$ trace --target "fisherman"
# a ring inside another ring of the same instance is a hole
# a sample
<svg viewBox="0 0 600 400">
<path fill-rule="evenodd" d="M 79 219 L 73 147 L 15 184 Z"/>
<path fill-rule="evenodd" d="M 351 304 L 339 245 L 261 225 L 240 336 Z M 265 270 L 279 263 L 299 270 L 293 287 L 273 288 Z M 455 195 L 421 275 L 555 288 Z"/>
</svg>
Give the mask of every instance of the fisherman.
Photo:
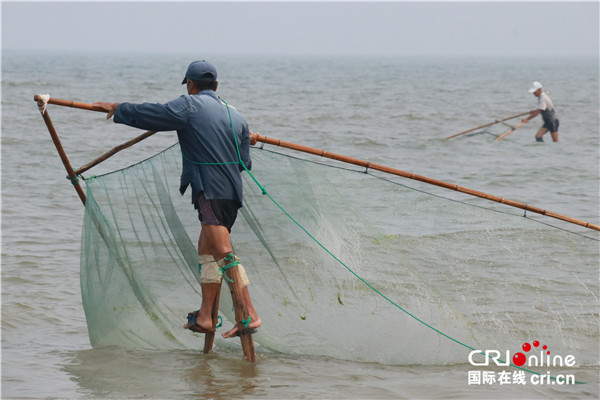
<svg viewBox="0 0 600 400">
<path fill-rule="evenodd" d="M 255 136 L 250 134 L 246 120 L 238 111 L 221 100 L 215 93 L 218 85 L 216 67 L 203 60 L 191 62 L 182 83 L 187 85 L 187 93 L 165 104 L 144 103 L 140 104 L 98 102 L 93 105 L 108 111 L 107 120 L 114 116 L 114 122 L 150 131 L 177 131 L 183 159 L 180 191 L 182 195 L 191 186 L 192 202 L 197 210 L 201 226 L 198 247 L 201 280 L 202 300 L 200 309 L 188 314 L 188 321 L 183 327 L 199 333 L 214 332 L 212 309 L 224 275 L 229 268 L 237 268 L 242 288 L 242 298 L 238 299 L 242 309 L 248 314 L 244 316 L 245 329 L 251 332 L 261 326 L 261 320 L 253 306 L 248 289 L 249 280 L 238 258 L 234 255 L 230 239 L 230 233 L 243 199 L 241 172 L 246 167 L 251 170 L 249 147 Z M 240 333 L 238 324 L 221 335 L 227 338 Z"/>
<path fill-rule="evenodd" d="M 550 98 L 546 93 L 542 91 L 542 83 L 535 81 L 529 92 L 534 94 L 538 99 L 538 108 L 532 111 L 529 116 L 523 119 L 522 122 L 527 122 L 541 113 L 544 124 L 538 131 L 535 136 L 536 141 L 543 142 L 543 135 L 550 131 L 553 142 L 559 142 L 558 136 L 559 122 L 552 102 Z"/>
</svg>

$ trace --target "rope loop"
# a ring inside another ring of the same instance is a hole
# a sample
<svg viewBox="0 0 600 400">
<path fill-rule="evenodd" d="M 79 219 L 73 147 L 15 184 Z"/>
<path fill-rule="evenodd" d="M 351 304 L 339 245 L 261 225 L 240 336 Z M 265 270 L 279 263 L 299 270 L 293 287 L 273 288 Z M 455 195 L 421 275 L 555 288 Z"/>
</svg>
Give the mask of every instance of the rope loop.
<svg viewBox="0 0 600 400">
<path fill-rule="evenodd" d="M 41 114 L 44 115 L 46 111 L 46 107 L 48 102 L 50 98 L 50 95 L 48 94 L 44 94 L 46 95 L 39 95 L 38 101 L 37 102 L 38 108 Z"/>
<path fill-rule="evenodd" d="M 228 282 L 235 282 L 231 279 L 230 279 L 226 273 L 226 269 L 227 270 L 236 266 L 240 263 L 239 261 L 233 253 L 228 253 L 228 255 L 224 257 L 224 261 L 228 262 L 229 263 L 221 267 L 219 267 L 217 274 L 224 277 Z"/>
<path fill-rule="evenodd" d="M 249 315 L 247 319 L 244 319 L 240 322 L 246 327 L 244 328 L 248 328 L 251 321 L 252 320 L 250 316 Z"/>
<path fill-rule="evenodd" d="M 71 181 L 72 185 L 75 186 L 79 184 L 79 178 L 76 176 L 75 176 L 72 178 L 67 175 L 66 178 Z"/>
</svg>

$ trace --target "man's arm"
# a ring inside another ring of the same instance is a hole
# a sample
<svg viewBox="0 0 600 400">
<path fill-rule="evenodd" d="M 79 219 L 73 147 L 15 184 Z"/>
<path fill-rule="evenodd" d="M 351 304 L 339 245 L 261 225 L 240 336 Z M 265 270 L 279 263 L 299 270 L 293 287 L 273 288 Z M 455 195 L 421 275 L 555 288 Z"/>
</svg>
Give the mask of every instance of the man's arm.
<svg viewBox="0 0 600 400">
<path fill-rule="evenodd" d="M 523 119 L 522 118 L 522 122 L 527 122 L 541 113 L 541 110 L 537 109 L 536 110 L 532 110 L 528 117 L 527 117 Z"/>
<path fill-rule="evenodd" d="M 133 104 L 135 103 L 114 103 L 100 102 L 94 103 L 94 105 L 108 112 L 107 119 L 114 117 L 115 122 L 142 129 L 157 131 L 166 131 L 183 129 L 186 125 L 188 118 L 189 103 L 185 96 L 181 97 L 165 104 L 149 103 Z"/>
</svg>

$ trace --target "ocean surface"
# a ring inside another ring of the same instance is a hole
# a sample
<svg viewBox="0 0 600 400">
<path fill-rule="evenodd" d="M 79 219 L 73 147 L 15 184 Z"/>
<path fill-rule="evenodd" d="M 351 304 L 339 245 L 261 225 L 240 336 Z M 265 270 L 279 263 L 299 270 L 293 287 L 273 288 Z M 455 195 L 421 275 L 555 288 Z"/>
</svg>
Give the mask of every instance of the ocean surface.
<svg viewBox="0 0 600 400">
<path fill-rule="evenodd" d="M 576 293 L 560 290 L 551 296 L 557 304 L 576 305 L 582 312 L 566 311 L 555 315 L 561 323 L 558 333 L 579 362 L 569 370 L 584 385 L 469 383 L 469 372 L 478 369 L 469 363 L 466 355 L 433 357 L 418 329 L 410 333 L 411 358 L 366 360 L 349 351 L 338 356 L 296 347 L 291 351 L 260 346 L 258 364 L 243 362 L 238 349 L 225 346 L 207 356 L 199 350 L 135 349 L 114 346 L 91 348 L 80 288 L 80 251 L 84 208 L 71 186 L 33 98 L 37 93 L 90 104 L 96 101 L 166 102 L 184 93 L 181 80 L 188 63 L 202 57 L 216 64 L 219 74 L 218 93 L 245 116 L 252 132 L 365 160 L 495 195 L 596 224 L 600 223 L 600 100 L 599 61 L 592 58 L 426 58 L 297 57 L 170 54 L 31 53 L 2 52 L 2 299 L 2 399 L 42 398 L 127 399 L 229 398 L 436 399 L 461 398 L 599 398 L 599 235 L 594 231 L 546 217 L 535 218 L 570 240 L 545 243 L 524 250 L 543 261 L 526 272 L 528 276 L 545 276 L 556 265 L 573 267 L 573 274 L 560 275 L 567 281 L 576 275 Z M 105 114 L 50 105 L 48 109 L 73 167 L 77 168 L 138 133 L 105 120 Z M 498 142 L 493 139 L 510 128 L 499 124 L 448 140 L 449 135 L 536 108 L 536 98 L 527 91 L 534 80 L 540 81 L 554 102 L 560 121 L 560 142 L 535 143 L 533 136 L 542 123 L 539 116 Z M 92 169 L 98 176 L 143 160 L 177 142 L 174 133 L 160 133 Z M 510 296 L 495 298 L 491 307 L 507 310 L 535 300 L 544 292 L 544 280 L 536 284 L 523 285 L 517 299 Z M 453 227 L 439 226 L 439 230 L 416 239 L 413 246 L 443 248 L 444 233 Z M 490 251 L 494 263 L 520 256 L 476 247 L 474 257 Z M 431 283 L 441 293 L 452 292 L 456 282 L 443 278 Z M 503 285 L 519 286 L 518 270 L 502 276 Z M 356 191 L 356 204 L 370 203 L 372 194 Z M 515 244 L 529 240 L 530 231 L 523 231 L 510 238 Z M 344 334 L 323 338 L 343 348 Z M 359 319 L 352 329 L 369 332 L 370 326 Z M 470 301 L 480 306 L 485 295 L 472 292 Z M 478 199 L 475 204 L 495 209 L 505 207 Z M 452 348 L 455 344 L 440 336 L 441 348 Z M 410 249 L 401 242 L 395 245 L 410 258 Z M 424 210 L 412 222 L 418 231 L 419 217 L 429 218 Z M 448 191 L 447 196 L 464 200 L 467 196 Z M 540 322 L 550 312 L 540 305 Z M 530 320 L 516 321 L 514 326 L 533 324 Z M 537 337 L 521 337 L 520 342 L 532 341 Z M 436 318 L 435 303 L 429 317 Z"/>
</svg>

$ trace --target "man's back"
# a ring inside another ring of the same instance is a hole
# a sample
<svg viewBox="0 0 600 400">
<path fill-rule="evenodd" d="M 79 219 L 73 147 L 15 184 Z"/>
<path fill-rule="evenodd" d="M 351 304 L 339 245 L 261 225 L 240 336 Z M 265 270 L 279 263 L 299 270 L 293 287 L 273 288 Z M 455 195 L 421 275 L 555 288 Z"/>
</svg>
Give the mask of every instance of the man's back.
<svg viewBox="0 0 600 400">
<path fill-rule="evenodd" d="M 235 200 L 242 206 L 242 185 L 240 173 L 243 167 L 239 162 L 241 158 L 248 169 L 251 169 L 249 150 L 250 137 L 247 123 L 237 110 L 221 101 L 213 90 L 205 90 L 198 93 L 181 96 L 165 104 L 145 103 L 140 104 L 122 103 L 115 109 L 114 121 L 143 129 L 160 131 L 177 130 L 183 158 L 183 167 L 180 190 L 183 195 L 188 186 L 192 185 L 192 203 L 202 191 L 206 199 L 220 199 Z"/>
</svg>

